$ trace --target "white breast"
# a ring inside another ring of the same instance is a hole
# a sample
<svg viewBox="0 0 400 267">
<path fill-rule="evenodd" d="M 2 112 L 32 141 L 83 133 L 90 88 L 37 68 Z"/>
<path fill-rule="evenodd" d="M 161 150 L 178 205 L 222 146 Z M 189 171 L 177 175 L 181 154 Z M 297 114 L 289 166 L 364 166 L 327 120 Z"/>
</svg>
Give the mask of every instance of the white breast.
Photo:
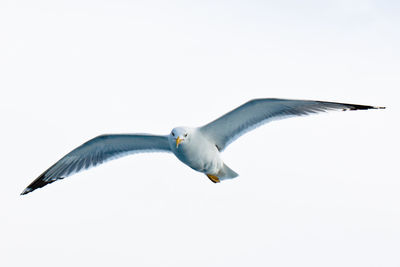
<svg viewBox="0 0 400 267">
<path fill-rule="evenodd" d="M 173 153 L 184 163 L 193 169 L 197 171 L 210 174 L 217 173 L 223 167 L 223 162 L 221 158 L 218 150 L 216 146 L 207 139 L 198 131 L 195 131 L 191 133 L 190 139 L 186 140 L 187 141 L 181 143 L 177 149 L 176 146 L 171 146 Z"/>
</svg>

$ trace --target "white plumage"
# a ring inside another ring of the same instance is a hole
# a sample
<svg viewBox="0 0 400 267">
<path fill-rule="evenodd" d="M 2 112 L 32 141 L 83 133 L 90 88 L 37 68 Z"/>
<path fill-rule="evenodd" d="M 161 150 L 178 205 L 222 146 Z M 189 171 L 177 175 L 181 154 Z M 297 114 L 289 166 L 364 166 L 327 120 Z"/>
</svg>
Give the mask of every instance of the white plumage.
<svg viewBox="0 0 400 267">
<path fill-rule="evenodd" d="M 44 172 L 27 187 L 21 194 L 26 194 L 36 189 L 85 169 L 96 166 L 110 160 L 134 153 L 158 151 L 171 152 L 181 161 L 193 169 L 206 174 L 209 179 L 215 183 L 221 180 L 233 178 L 239 176 L 222 161 L 220 154 L 231 142 L 245 133 L 269 121 L 295 116 L 300 116 L 332 110 L 359 110 L 385 108 L 370 106 L 318 101 L 275 99 L 255 99 L 244 104 L 208 124 L 198 128 L 180 127 L 174 128 L 169 135 L 164 136 L 145 134 L 126 134 L 102 135 L 92 139 L 78 147 L 66 155 Z"/>
</svg>

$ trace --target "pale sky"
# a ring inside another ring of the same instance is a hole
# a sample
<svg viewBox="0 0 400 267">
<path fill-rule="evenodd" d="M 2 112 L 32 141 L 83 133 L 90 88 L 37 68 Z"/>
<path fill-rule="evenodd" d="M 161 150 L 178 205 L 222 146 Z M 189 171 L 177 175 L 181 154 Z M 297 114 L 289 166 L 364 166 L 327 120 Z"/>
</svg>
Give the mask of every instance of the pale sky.
<svg viewBox="0 0 400 267">
<path fill-rule="evenodd" d="M 399 112 L 400 66 L 400 5 L 398 1 L 91 1 L 38 1 L 2 0 L 0 4 L 0 88 L 2 185 L 0 189 L 0 266 L 7 266 L 275 266 L 400 266 L 400 237 Z M 386 110 L 339 112 L 273 122 L 243 136 L 229 146 L 223 154 L 224 161 L 239 174 L 239 178 L 216 184 L 179 162 L 172 154 L 137 154 L 114 161 L 54 183 L 25 196 L 18 195 L 26 186 L 62 156 L 89 139 L 104 133 L 144 133 L 167 134 L 175 126 L 200 126 L 255 97 L 272 97 L 334 101 L 369 105 L 388 106 Z"/>
</svg>

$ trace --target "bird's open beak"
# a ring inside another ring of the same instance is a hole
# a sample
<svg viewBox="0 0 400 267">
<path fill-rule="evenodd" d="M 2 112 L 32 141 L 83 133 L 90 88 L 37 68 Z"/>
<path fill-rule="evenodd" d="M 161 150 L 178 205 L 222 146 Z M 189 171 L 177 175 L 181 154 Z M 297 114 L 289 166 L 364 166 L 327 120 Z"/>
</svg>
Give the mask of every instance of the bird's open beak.
<svg viewBox="0 0 400 267">
<path fill-rule="evenodd" d="M 183 139 L 182 139 L 178 136 L 176 139 L 176 147 L 177 149 L 180 143 L 181 143 Z"/>
</svg>

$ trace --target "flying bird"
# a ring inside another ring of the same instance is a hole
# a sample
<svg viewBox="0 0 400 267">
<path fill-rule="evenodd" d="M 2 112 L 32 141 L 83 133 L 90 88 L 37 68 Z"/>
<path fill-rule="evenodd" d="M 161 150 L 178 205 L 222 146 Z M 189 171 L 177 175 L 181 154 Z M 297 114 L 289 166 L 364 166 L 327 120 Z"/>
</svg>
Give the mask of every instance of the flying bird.
<svg viewBox="0 0 400 267">
<path fill-rule="evenodd" d="M 68 153 L 34 180 L 20 195 L 29 193 L 48 184 L 89 168 L 94 167 L 107 161 L 134 153 L 162 151 L 172 153 L 181 161 L 193 169 L 206 175 L 212 182 L 217 183 L 223 180 L 235 178 L 239 175 L 226 165 L 221 158 L 221 152 L 233 141 L 245 133 L 267 122 L 297 116 L 301 116 L 333 110 L 353 110 L 384 109 L 385 107 L 318 101 L 279 99 L 265 98 L 267 99 L 256 99 L 249 101 L 215 120 L 203 126 L 195 128 L 187 127 L 176 127 L 167 135 L 137 134 L 108 134 L 95 137 Z"/>
</svg>

